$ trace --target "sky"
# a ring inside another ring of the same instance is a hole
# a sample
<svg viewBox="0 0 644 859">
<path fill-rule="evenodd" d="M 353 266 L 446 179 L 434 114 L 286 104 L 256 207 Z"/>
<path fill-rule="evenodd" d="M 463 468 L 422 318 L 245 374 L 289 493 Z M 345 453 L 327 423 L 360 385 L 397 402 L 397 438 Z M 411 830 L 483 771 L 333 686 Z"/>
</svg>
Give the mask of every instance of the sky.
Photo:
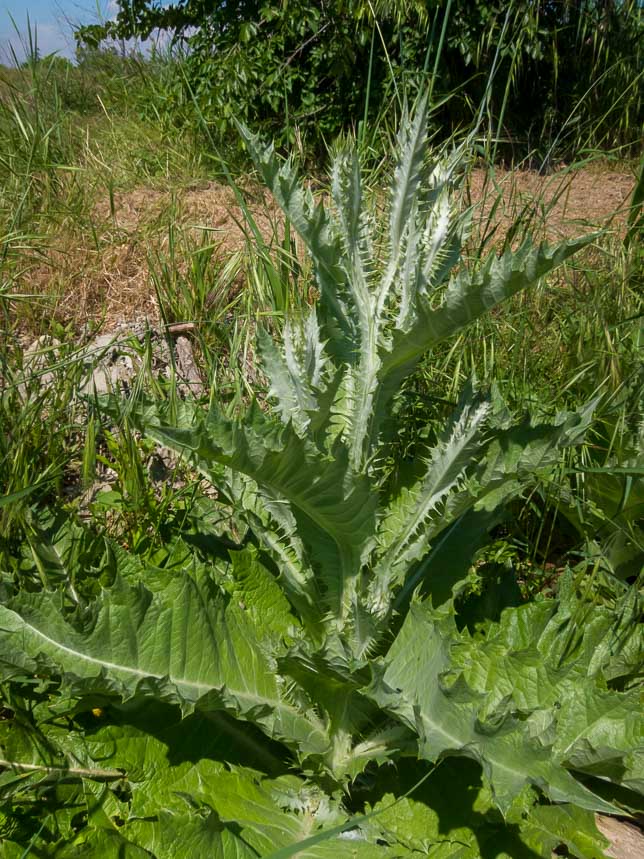
<svg viewBox="0 0 644 859">
<path fill-rule="evenodd" d="M 114 17 L 118 8 L 115 0 L 0 0 L 0 62 L 11 63 L 10 44 L 14 49 L 20 60 L 24 59 L 25 53 L 21 40 L 27 31 L 27 19 L 29 18 L 32 30 L 36 29 L 39 51 L 42 56 L 56 51 L 63 57 L 73 58 L 75 47 L 72 33 L 73 25 L 92 23 Z M 13 17 L 20 33 L 19 37 L 12 22 Z"/>
</svg>

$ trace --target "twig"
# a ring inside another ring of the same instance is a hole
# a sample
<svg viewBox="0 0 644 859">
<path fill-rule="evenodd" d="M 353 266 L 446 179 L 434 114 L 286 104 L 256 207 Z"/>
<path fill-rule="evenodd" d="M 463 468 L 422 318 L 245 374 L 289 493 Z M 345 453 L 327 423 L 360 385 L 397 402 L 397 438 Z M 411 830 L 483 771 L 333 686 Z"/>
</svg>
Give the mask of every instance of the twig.
<svg viewBox="0 0 644 859">
<path fill-rule="evenodd" d="M 171 334 L 180 334 L 194 331 L 196 328 L 196 324 L 193 322 L 179 322 L 175 323 L 170 323 L 165 326 L 166 331 Z"/>
</svg>

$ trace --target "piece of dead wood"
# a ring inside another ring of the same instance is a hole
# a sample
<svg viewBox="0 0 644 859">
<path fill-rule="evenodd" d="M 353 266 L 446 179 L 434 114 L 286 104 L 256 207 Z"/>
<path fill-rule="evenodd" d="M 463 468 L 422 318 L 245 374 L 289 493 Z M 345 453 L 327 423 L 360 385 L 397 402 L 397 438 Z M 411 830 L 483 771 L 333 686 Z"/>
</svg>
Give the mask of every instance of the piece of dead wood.
<svg viewBox="0 0 644 859">
<path fill-rule="evenodd" d="M 191 343 L 187 337 L 181 335 L 176 338 L 175 348 L 178 373 L 185 381 L 188 388 L 191 394 L 198 397 L 204 394 L 204 386 L 198 369 L 195 362 Z"/>
<path fill-rule="evenodd" d="M 176 335 L 193 332 L 196 328 L 195 322 L 179 322 L 177 323 L 170 323 L 165 326 L 165 330 L 172 335 Z"/>
</svg>

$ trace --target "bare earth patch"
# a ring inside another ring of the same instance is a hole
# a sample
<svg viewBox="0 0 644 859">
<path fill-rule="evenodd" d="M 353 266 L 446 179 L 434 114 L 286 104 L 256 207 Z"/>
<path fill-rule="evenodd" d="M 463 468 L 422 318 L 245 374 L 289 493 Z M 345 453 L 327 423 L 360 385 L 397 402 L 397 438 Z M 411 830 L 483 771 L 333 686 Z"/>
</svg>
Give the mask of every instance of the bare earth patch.
<svg viewBox="0 0 644 859">
<path fill-rule="evenodd" d="M 639 828 L 627 822 L 602 815 L 597 815 L 597 826 L 604 836 L 611 842 L 611 846 L 605 851 L 607 855 L 616 859 L 642 859 L 644 855 L 644 835 Z"/>
<path fill-rule="evenodd" d="M 483 211 L 486 216 L 499 190 L 502 195 L 502 202 L 495 214 L 495 220 L 501 222 L 500 227 L 507 227 L 523 210 L 534 211 L 533 232 L 552 241 L 581 234 L 586 231 L 604 226 L 611 220 L 615 229 L 622 228 L 627 216 L 628 206 L 636 182 L 632 174 L 614 171 L 599 172 L 595 169 L 582 169 L 574 172 L 565 170 L 544 177 L 533 171 L 496 171 L 495 177 L 489 177 L 484 170 L 473 170 L 470 191 L 474 203 L 481 202 Z"/>
<path fill-rule="evenodd" d="M 149 259 L 168 254 L 170 224 L 196 247 L 204 237 L 218 245 L 218 254 L 223 258 L 245 249 L 244 216 L 231 189 L 214 182 L 205 182 L 174 191 L 145 188 L 115 193 L 112 199 L 100 199 L 92 212 L 93 233 L 79 238 L 66 233 L 55 236 L 44 260 L 26 271 L 20 288 L 47 296 L 45 316 L 80 330 L 90 323 L 110 331 L 121 321 L 158 320 L 158 307 L 149 272 Z M 482 170 L 474 170 L 466 194 L 476 206 L 477 216 L 484 229 L 496 195 L 501 193 L 501 202 L 491 217 L 501 236 L 521 212 L 532 211 L 532 232 L 539 238 L 557 239 L 580 234 L 606 224 L 619 231 L 625 222 L 628 202 L 634 186 L 634 177 L 626 172 L 600 171 L 595 168 L 543 176 L 533 172 L 496 171 L 492 178 Z M 282 221 L 267 193 L 253 186 L 243 192 L 261 233 L 268 243 L 282 230 Z M 231 291 L 240 285 L 231 284 Z"/>
</svg>

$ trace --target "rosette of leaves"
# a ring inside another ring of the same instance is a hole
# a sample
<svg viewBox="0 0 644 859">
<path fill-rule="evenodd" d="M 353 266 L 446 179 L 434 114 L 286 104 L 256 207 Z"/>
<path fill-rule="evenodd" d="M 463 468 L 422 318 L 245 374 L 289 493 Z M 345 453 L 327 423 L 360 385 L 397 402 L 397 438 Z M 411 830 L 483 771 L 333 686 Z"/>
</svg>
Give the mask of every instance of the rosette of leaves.
<svg viewBox="0 0 644 859">
<path fill-rule="evenodd" d="M 500 856 L 549 856 L 560 843 L 582 858 L 604 855 L 591 812 L 635 808 L 642 785 L 642 728 L 635 677 L 641 660 L 640 605 L 633 591 L 611 605 L 587 605 L 570 577 L 559 599 L 506 607 L 498 622 L 470 623 L 464 587 L 473 559 L 506 503 L 558 461 L 560 448 L 580 440 L 591 418 L 591 407 L 542 423 L 514 421 L 497 398 L 468 390 L 441 436 L 411 470 L 394 481 L 382 466 L 389 450 L 391 401 L 426 350 L 554 268 L 589 239 L 535 248 L 528 242 L 468 266 L 460 248 L 465 223 L 451 196 L 460 158 L 429 160 L 424 104 L 404 126 L 385 227 L 364 205 L 358 158 L 344 154 L 334 160 L 331 208 L 315 202 L 288 164 L 243 132 L 267 183 L 310 253 L 321 297 L 304 320 L 289 319 L 281 344 L 262 334 L 259 345 L 274 407 L 253 406 L 238 419 L 191 402 L 110 399 L 103 404 L 113 415 L 123 412 L 149 436 L 186 457 L 218 490 L 214 507 L 235 523 L 229 534 L 204 521 L 174 545 L 160 568 L 111 547 L 112 584 L 90 599 L 71 601 L 68 590 L 13 593 L 0 609 L 0 657 L 4 681 L 14 690 L 15 714 L 1 725 L 8 814 L 58 773 L 62 811 L 29 808 L 47 833 L 38 835 L 41 854 L 57 843 L 73 855 L 231 856 L 481 856 L 484 844 L 498 843 Z M 36 675 L 38 690 L 24 690 Z"/>
</svg>

